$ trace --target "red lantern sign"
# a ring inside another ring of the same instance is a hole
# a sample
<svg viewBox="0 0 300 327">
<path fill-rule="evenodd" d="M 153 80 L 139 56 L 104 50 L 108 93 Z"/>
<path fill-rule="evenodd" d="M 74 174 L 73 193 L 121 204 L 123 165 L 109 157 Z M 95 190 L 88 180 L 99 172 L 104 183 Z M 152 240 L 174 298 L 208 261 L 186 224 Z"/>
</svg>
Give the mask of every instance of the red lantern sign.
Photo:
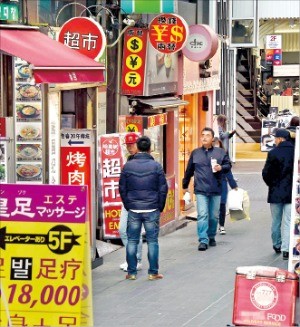
<svg viewBox="0 0 300 327">
<path fill-rule="evenodd" d="M 154 48 L 160 52 L 168 54 L 177 52 L 183 48 L 187 40 L 188 32 L 188 26 L 184 19 L 178 15 L 172 14 L 162 14 L 155 17 L 151 22 L 149 26 L 149 36 L 150 42 Z"/>
<path fill-rule="evenodd" d="M 106 40 L 104 32 L 101 26 L 97 22 L 90 18 L 82 17 L 75 17 L 67 21 L 61 28 L 59 35 L 58 40 L 65 45 L 97 61 L 102 55 L 106 45 Z"/>
</svg>

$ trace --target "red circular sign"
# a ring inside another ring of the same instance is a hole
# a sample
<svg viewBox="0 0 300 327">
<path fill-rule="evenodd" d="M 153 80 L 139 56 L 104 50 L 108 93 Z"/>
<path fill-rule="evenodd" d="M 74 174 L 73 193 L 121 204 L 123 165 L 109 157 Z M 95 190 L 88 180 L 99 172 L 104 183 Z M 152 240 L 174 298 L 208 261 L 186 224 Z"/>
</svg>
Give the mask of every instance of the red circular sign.
<svg viewBox="0 0 300 327">
<path fill-rule="evenodd" d="M 72 18 L 62 25 L 60 32 L 58 40 L 65 45 L 97 61 L 102 55 L 106 45 L 106 40 L 104 32 L 101 26 L 91 18 L 81 17 Z"/>
<path fill-rule="evenodd" d="M 177 52 L 183 48 L 187 40 L 188 32 L 188 26 L 184 19 L 178 15 L 172 14 L 162 14 L 155 17 L 151 22 L 149 26 L 149 37 L 151 45 L 158 51 L 166 54 L 173 53 Z"/>
</svg>

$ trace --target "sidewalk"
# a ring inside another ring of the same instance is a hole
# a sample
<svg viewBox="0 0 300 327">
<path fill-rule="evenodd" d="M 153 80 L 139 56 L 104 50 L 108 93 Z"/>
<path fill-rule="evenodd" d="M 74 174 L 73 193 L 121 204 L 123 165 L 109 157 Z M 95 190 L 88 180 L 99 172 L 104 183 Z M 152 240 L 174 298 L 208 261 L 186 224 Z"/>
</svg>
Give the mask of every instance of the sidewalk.
<svg viewBox="0 0 300 327">
<path fill-rule="evenodd" d="M 237 266 L 254 266 L 258 265 L 278 267 L 287 270 L 288 261 L 283 261 L 281 255 L 276 255 L 273 250 L 270 235 L 270 219 L 269 206 L 266 202 L 267 189 L 262 180 L 261 175 L 262 162 L 237 162 L 233 168 L 234 175 L 238 180 L 239 187 L 246 189 L 249 193 L 251 204 L 251 221 L 231 222 L 227 220 L 226 225 L 227 235 L 216 235 L 217 247 L 209 249 L 205 252 L 198 252 L 197 247 L 196 224 L 195 220 L 190 220 L 186 227 L 160 238 L 160 272 L 164 274 L 164 279 L 152 282 L 147 280 L 147 271 L 148 265 L 146 256 L 147 246 L 144 242 L 143 251 L 143 270 L 138 273 L 138 279 L 134 281 L 125 280 L 125 273 L 119 270 L 119 264 L 125 260 L 125 251 L 123 247 L 104 256 L 104 264 L 93 270 L 94 326 L 154 326 L 158 327 L 171 326 L 190 326 L 220 327 L 232 324 L 233 300 L 235 276 Z M 300 323 L 300 313 L 298 308 L 295 322 Z"/>
</svg>

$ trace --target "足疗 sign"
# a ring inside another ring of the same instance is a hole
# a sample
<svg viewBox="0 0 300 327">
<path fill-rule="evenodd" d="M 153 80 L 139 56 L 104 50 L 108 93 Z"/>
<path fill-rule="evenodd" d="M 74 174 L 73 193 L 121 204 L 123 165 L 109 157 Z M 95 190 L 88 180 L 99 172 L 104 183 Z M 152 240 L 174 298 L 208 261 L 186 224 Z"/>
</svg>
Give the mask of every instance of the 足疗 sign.
<svg viewBox="0 0 300 327">
<path fill-rule="evenodd" d="M 0 318 L 1 326 L 93 326 L 92 306 L 91 271 L 87 214 L 87 186 L 81 186 L 2 184 L 0 202 L 0 280 L 1 284 L 0 301 Z"/>
</svg>

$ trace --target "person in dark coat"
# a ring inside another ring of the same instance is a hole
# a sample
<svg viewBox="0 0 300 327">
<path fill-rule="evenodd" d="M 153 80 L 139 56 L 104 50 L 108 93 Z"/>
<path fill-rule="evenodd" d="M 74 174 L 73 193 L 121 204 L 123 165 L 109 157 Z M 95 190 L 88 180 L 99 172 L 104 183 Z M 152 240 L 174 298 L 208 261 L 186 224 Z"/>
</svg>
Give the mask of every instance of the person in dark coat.
<svg viewBox="0 0 300 327">
<path fill-rule="evenodd" d="M 149 280 L 155 280 L 163 278 L 163 275 L 158 273 L 159 265 L 159 248 L 158 239 L 160 220 L 160 214 L 164 209 L 168 191 L 168 186 L 164 171 L 160 163 L 156 162 L 150 154 L 151 148 L 151 140 L 146 136 L 142 136 L 137 141 L 138 154 L 137 152 L 132 159 L 125 164 L 122 170 L 119 182 L 119 190 L 121 198 L 125 208 L 128 212 L 127 233 L 128 241 L 126 249 L 126 259 L 128 265 L 126 279 L 135 280 L 137 273 L 137 248 L 141 232 L 142 224 L 144 225 L 146 236 L 146 240 L 148 247 L 148 258 L 149 262 L 148 277 Z"/>
<path fill-rule="evenodd" d="M 228 172 L 223 174 L 222 179 L 222 185 L 221 200 L 220 204 L 219 221 L 219 231 L 220 235 L 224 235 L 226 234 L 225 225 L 226 211 L 226 207 L 228 192 L 228 184 L 230 185 L 231 189 L 238 189 L 238 186 L 236 180 L 235 180 L 231 170 L 231 168 Z M 215 147 L 219 147 L 223 149 L 224 149 L 222 141 L 217 137 L 214 137 L 213 142 L 213 146 Z"/>
<path fill-rule="evenodd" d="M 262 172 L 262 176 L 269 189 L 268 190 L 268 198 L 267 200 L 270 205 L 272 220 L 271 234 L 274 252 L 278 253 L 283 253 L 283 259 L 287 260 L 289 256 L 290 226 L 291 218 L 291 209 L 292 191 L 293 177 L 294 155 L 294 146 L 286 139 L 289 139 L 289 133 L 286 129 L 278 128 L 275 133 L 275 141 L 276 147 L 268 152 L 267 158 Z"/>
<path fill-rule="evenodd" d="M 229 157 L 225 150 L 218 147 L 213 147 L 214 132 L 210 127 L 206 127 L 202 130 L 201 135 L 202 147 L 193 150 L 190 156 L 182 183 L 183 192 L 187 192 L 190 180 L 194 175 L 194 192 L 196 196 L 197 210 L 197 230 L 199 243 L 198 248 L 199 251 L 207 251 L 208 245 L 212 246 L 216 246 L 216 242 L 215 237 L 217 229 L 220 204 L 222 188 L 222 175 L 231 169 L 231 165 Z"/>
</svg>

